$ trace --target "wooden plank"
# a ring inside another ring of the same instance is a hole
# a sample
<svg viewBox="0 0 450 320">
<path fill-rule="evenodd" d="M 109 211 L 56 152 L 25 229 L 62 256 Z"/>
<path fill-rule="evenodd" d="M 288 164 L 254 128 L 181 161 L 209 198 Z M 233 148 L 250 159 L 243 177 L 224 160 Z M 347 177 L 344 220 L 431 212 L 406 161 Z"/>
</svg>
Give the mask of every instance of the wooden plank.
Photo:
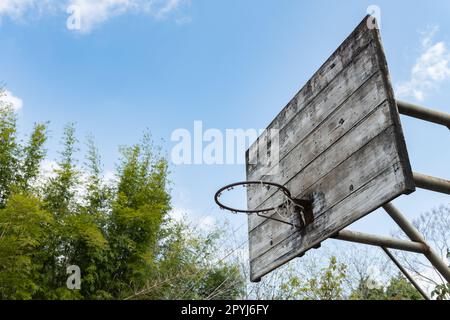
<svg viewBox="0 0 450 320">
<path fill-rule="evenodd" d="M 337 205 L 329 210 L 329 212 L 320 216 L 314 223 L 310 225 L 300 233 L 295 233 L 269 251 L 252 261 L 250 265 L 251 280 L 254 281 L 262 277 L 269 272 L 305 252 L 362 217 L 378 208 L 378 203 L 386 203 L 404 192 L 405 184 L 403 174 L 398 170 L 399 162 L 368 183 L 356 192 L 352 193 L 346 201 L 342 201 Z"/>
<path fill-rule="evenodd" d="M 318 219 L 322 214 L 326 214 L 329 209 L 356 191 L 400 160 L 396 156 L 397 151 L 394 144 L 389 143 L 392 139 L 394 128 L 391 126 L 380 134 L 368 142 L 365 138 L 361 141 L 366 141 L 366 145 L 357 152 L 351 153 L 351 156 L 330 172 L 318 180 L 315 175 L 322 165 L 319 161 L 314 170 L 305 171 L 300 176 L 294 188 L 296 194 L 309 194 L 313 195 L 314 201 L 314 218 Z M 294 228 L 267 219 L 250 232 L 250 241 L 254 244 L 250 253 L 250 259 L 252 260 L 271 249 L 290 235 L 298 231 Z M 374 115 L 385 118 L 384 123 L 390 122 L 386 116 L 387 108 L 380 108 Z M 361 164 L 368 169 L 361 171 L 358 169 Z M 348 148 L 341 144 L 336 144 L 337 148 Z M 364 129 L 363 124 L 357 128 Z M 384 124 L 379 128 L 386 128 Z M 354 133 L 361 133 L 355 130 Z M 373 130 L 365 130 L 369 132 Z"/>
<path fill-rule="evenodd" d="M 314 132 L 303 140 L 284 158 L 279 162 L 280 170 L 280 175 L 267 175 L 259 177 L 252 177 L 248 180 L 256 179 L 271 182 L 276 182 L 284 185 L 299 173 L 307 168 L 309 164 L 313 161 L 345 135 L 382 103 L 385 96 L 384 88 L 381 74 L 378 73 L 373 77 L 358 90 L 345 102 L 338 108 L 334 110 L 334 113 L 318 126 Z M 274 190 L 257 189 L 248 191 L 248 208 L 254 208 L 265 206 L 265 201 L 273 195 Z M 250 222 L 249 230 L 253 229 L 263 218 L 256 216 L 250 216 Z M 340 150 L 331 156 L 335 159 L 350 156 Z M 354 106 L 358 104 L 364 106 L 360 112 L 356 112 Z M 354 135 L 347 140 L 358 139 Z M 371 121 L 379 121 L 381 119 L 371 118 Z M 387 104 L 385 106 L 386 112 L 389 112 Z M 367 130 L 361 129 L 358 131 L 363 133 Z M 350 152 L 358 150 L 353 148 Z M 388 113 L 385 118 L 390 118 Z M 391 124 L 386 124 L 384 128 Z"/>
</svg>

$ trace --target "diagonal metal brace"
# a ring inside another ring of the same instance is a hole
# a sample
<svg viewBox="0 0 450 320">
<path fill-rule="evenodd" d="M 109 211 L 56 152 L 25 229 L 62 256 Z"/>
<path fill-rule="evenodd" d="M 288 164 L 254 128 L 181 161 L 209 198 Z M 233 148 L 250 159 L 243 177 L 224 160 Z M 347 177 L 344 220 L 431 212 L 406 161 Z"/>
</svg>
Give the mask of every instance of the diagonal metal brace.
<svg viewBox="0 0 450 320">
<path fill-rule="evenodd" d="M 381 247 L 381 248 L 392 261 L 399 269 L 403 274 L 410 282 L 422 296 L 425 300 L 430 300 L 430 298 L 427 294 L 412 277 L 403 267 L 398 261 L 387 248 L 383 247 Z"/>
<path fill-rule="evenodd" d="M 428 245 L 423 237 L 413 224 L 408 221 L 401 213 L 397 208 L 390 203 L 383 205 L 383 208 L 392 218 L 404 232 L 411 240 L 416 242 L 420 242 L 427 246 L 427 250 L 423 253 L 430 262 L 439 272 L 445 279 L 450 284 L 450 269 L 444 262 L 440 256 Z"/>
</svg>

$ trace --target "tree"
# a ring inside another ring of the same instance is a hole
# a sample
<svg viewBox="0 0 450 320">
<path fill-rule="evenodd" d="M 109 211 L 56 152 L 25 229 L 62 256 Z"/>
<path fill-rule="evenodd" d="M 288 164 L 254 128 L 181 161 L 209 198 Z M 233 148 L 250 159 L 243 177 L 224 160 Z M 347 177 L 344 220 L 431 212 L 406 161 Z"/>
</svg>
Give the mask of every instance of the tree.
<svg viewBox="0 0 450 320">
<path fill-rule="evenodd" d="M 174 299 L 236 299 L 242 297 L 244 286 L 244 279 L 236 264 L 225 262 L 224 257 L 218 258 L 216 254 L 219 250 L 218 242 L 221 238 L 221 232 L 216 230 L 203 235 L 197 232 L 195 228 L 179 222 L 171 222 L 164 226 L 164 240 L 161 245 L 156 275 L 150 278 L 144 286 L 129 298 Z"/>
<path fill-rule="evenodd" d="M 357 288 L 353 291 L 350 293 L 349 298 L 351 300 L 385 300 L 386 298 L 384 287 L 380 285 L 377 285 L 373 287 L 369 284 L 369 279 L 364 279 L 359 282 Z"/>
<path fill-rule="evenodd" d="M 48 285 L 45 280 L 46 276 L 42 271 L 44 268 L 50 235 L 54 225 L 54 221 L 52 215 L 41 208 L 41 204 L 38 199 L 27 196 L 17 194 L 11 196 L 5 208 L 0 210 L 0 299 L 29 299 L 40 295 L 48 290 Z"/>
<path fill-rule="evenodd" d="M 29 192 L 39 173 L 39 165 L 46 155 L 46 151 L 43 147 L 47 137 L 46 131 L 47 129 L 47 124 L 41 123 L 36 123 L 27 144 L 23 145 L 18 141 L 17 134 L 17 117 L 13 109 L 12 105 L 7 103 L 0 99 L 0 196 L 0 208 L 4 208 L 11 193 L 24 193 Z M 0 98 L 4 95 L 4 89 L 0 87 Z"/>
<path fill-rule="evenodd" d="M 292 273 L 287 280 L 281 284 L 280 288 L 282 293 L 280 298 L 287 299 L 323 300 L 340 300 L 344 299 L 343 283 L 346 276 L 346 266 L 343 264 L 338 262 L 335 256 L 329 257 L 329 262 L 327 266 L 320 269 L 320 272 L 314 276 L 304 279 Z"/>
<path fill-rule="evenodd" d="M 423 299 L 421 295 L 409 281 L 400 274 L 395 275 L 397 276 L 390 278 L 387 286 L 381 285 L 374 287 L 368 286 L 366 281 L 359 284 L 358 289 L 352 292 L 349 299 L 358 300 L 419 300 Z"/>
<path fill-rule="evenodd" d="M 76 145 L 78 141 L 75 136 L 75 129 L 73 124 L 68 124 L 65 128 L 62 142 L 63 150 L 60 154 L 61 158 L 57 164 L 57 166 L 54 170 L 55 176 L 49 177 L 43 191 L 43 199 L 46 209 L 52 212 L 55 216 L 63 218 L 68 215 L 74 210 L 76 210 L 76 189 L 80 182 L 79 179 L 80 173 L 77 169 L 74 154 L 78 149 Z"/>
<path fill-rule="evenodd" d="M 16 123 L 16 116 L 11 105 L 7 105 L 1 102 L 3 100 L 0 100 L 0 208 L 4 208 L 13 188 L 16 178 L 16 174 L 19 167 L 18 163 L 19 149 L 17 140 Z M 3 90 L 0 88 L 0 98 L 3 94 Z"/>
<path fill-rule="evenodd" d="M 168 214 L 171 208 L 168 187 L 168 165 L 166 160 L 152 144 L 150 135 L 146 134 L 142 142 L 132 146 L 121 148 L 121 157 L 116 173 L 117 180 L 108 182 L 103 178 L 100 157 L 92 138 L 88 138 L 88 149 L 85 168 L 79 167 L 76 155 L 78 142 L 73 123 L 65 126 L 60 157 L 52 174 L 43 178 L 43 183 L 37 183 L 40 165 L 46 154 L 44 147 L 47 136 L 47 124 L 36 124 L 27 143 L 23 145 L 17 138 L 16 116 L 10 107 L 1 107 L 0 112 L 0 218 L 0 299 L 173 299 L 190 298 L 201 299 L 236 298 L 240 296 L 244 282 L 236 265 L 222 260 L 216 260 L 218 233 L 199 234 L 187 224 L 174 222 Z M 66 288 L 66 267 L 76 264 L 82 271 L 81 291 Z"/>
<path fill-rule="evenodd" d="M 423 298 L 419 292 L 415 288 L 402 274 L 399 274 L 395 277 L 391 278 L 389 284 L 386 289 L 385 295 L 388 300 L 422 300 Z"/>
<path fill-rule="evenodd" d="M 40 170 L 40 165 L 46 155 L 46 151 L 43 147 L 47 139 L 47 124 L 41 124 L 37 123 L 34 128 L 28 143 L 21 151 L 22 155 L 21 156 L 20 167 L 17 184 L 18 184 L 18 190 L 24 193 L 29 193 L 35 184 Z"/>
<path fill-rule="evenodd" d="M 167 170 L 167 162 L 162 158 L 154 158 L 149 140 L 145 139 L 141 144 L 121 149 L 122 157 L 118 170 L 117 193 L 112 205 L 110 225 L 108 229 L 108 237 L 112 250 L 113 258 L 116 263 L 115 277 L 121 280 L 116 289 L 118 294 L 130 289 L 135 291 L 145 285 L 145 280 L 152 275 L 152 271 L 156 269 L 155 262 L 158 252 L 158 241 L 161 235 L 161 228 L 165 217 L 170 209 L 170 195 L 166 192 Z"/>
<path fill-rule="evenodd" d="M 110 213 L 111 204 L 114 190 L 112 186 L 109 183 L 105 182 L 102 176 L 102 166 L 99 152 L 95 144 L 92 136 L 89 136 L 87 140 L 87 146 L 88 148 L 85 166 L 86 168 L 86 173 L 88 176 L 86 182 L 86 193 L 84 199 L 86 205 L 82 208 L 87 213 L 96 217 L 98 223 L 105 231 L 107 227 L 107 218 Z"/>
</svg>

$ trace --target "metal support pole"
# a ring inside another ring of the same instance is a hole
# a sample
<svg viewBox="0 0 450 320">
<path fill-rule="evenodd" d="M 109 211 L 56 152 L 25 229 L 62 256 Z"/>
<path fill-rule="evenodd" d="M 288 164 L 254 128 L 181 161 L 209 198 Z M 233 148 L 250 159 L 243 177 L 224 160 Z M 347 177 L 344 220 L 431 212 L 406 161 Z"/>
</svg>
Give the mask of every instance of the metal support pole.
<svg viewBox="0 0 450 320">
<path fill-rule="evenodd" d="M 403 267 L 387 248 L 383 247 L 381 247 L 381 248 L 399 269 L 403 274 L 410 282 L 422 296 L 425 300 L 430 300 L 429 296 L 426 293 Z"/>
<path fill-rule="evenodd" d="M 450 181 L 448 180 L 443 179 L 429 176 L 414 172 L 413 175 L 414 181 L 416 185 L 416 187 L 433 191 L 446 194 L 450 194 Z"/>
<path fill-rule="evenodd" d="M 424 253 L 425 256 L 446 280 L 446 281 L 450 283 L 450 269 L 436 252 L 432 250 L 420 233 L 400 212 L 397 208 L 390 203 L 383 205 L 384 210 L 386 211 L 405 233 L 412 241 L 417 242 L 421 242 L 428 248 Z"/>
<path fill-rule="evenodd" d="M 376 246 L 380 246 L 395 249 L 418 253 L 423 253 L 428 249 L 423 243 L 419 242 L 414 242 L 408 241 L 392 238 L 355 232 L 346 230 L 342 230 L 336 235 L 333 238 L 340 240 L 358 243 Z"/>
<path fill-rule="evenodd" d="M 438 111 L 433 110 L 416 105 L 402 101 L 397 100 L 397 104 L 399 111 L 401 114 L 438 124 L 443 125 L 450 129 L 450 114 Z"/>
</svg>

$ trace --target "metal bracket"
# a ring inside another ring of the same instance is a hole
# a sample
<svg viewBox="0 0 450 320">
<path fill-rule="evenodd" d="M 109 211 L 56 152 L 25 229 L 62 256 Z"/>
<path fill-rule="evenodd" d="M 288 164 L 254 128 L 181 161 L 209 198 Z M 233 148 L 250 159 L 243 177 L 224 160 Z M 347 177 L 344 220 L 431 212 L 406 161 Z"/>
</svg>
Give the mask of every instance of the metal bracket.
<svg viewBox="0 0 450 320">
<path fill-rule="evenodd" d="M 433 110 L 416 105 L 406 102 L 397 100 L 397 105 L 400 113 L 404 115 L 412 117 L 437 124 L 445 126 L 450 130 L 450 115 L 444 112 Z"/>
<path fill-rule="evenodd" d="M 294 212 L 298 217 L 299 224 L 290 222 L 270 216 L 264 215 L 260 213 L 257 213 L 258 216 L 267 219 L 292 226 L 299 230 L 303 229 L 313 221 L 312 204 L 312 200 L 298 199 L 291 199 L 294 203 Z M 286 204 L 284 203 L 277 208 L 280 209 L 286 209 Z"/>
</svg>

